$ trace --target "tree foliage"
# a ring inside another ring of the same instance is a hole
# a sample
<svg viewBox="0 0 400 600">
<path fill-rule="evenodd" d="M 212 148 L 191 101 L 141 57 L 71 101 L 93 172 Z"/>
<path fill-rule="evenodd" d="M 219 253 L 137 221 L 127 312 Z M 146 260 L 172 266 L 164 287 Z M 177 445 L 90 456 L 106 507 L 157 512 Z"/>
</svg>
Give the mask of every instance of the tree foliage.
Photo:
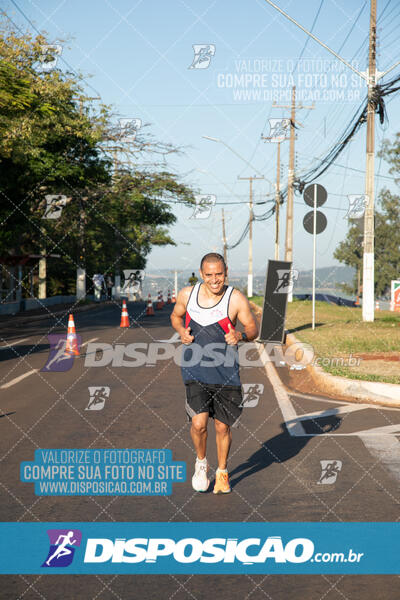
<svg viewBox="0 0 400 600">
<path fill-rule="evenodd" d="M 388 189 L 384 189 L 379 193 L 375 215 L 375 296 L 389 295 L 391 279 L 400 279 L 400 197 Z M 352 226 L 348 231 L 346 238 L 339 244 L 334 253 L 334 257 L 340 262 L 353 267 L 362 271 L 363 254 L 362 239 L 361 233 L 356 226 Z M 391 166 L 389 173 L 394 175 L 396 185 L 400 180 L 400 134 L 397 134 L 393 142 L 385 141 L 380 154 Z M 356 280 L 352 291 L 356 292 Z"/>
<path fill-rule="evenodd" d="M 178 181 L 178 177 L 153 161 L 153 168 L 140 168 L 140 156 L 154 153 L 165 155 L 178 150 L 144 135 L 126 144 L 119 139 L 110 106 L 100 105 L 95 111 L 87 107 L 79 76 L 56 68 L 49 70 L 43 67 L 43 47 L 49 43 L 44 36 L 21 35 L 6 28 L 0 38 L 0 216 L 3 226 L 0 230 L 0 255 L 16 255 L 37 254 L 45 249 L 47 254 L 61 254 L 61 260 L 49 260 L 50 279 L 53 287 L 49 292 L 74 292 L 77 265 L 86 266 L 89 273 L 109 271 L 115 272 L 122 268 L 143 268 L 152 245 L 174 244 L 167 229 L 175 220 L 170 202 L 193 203 L 193 191 Z M 58 220 L 43 219 L 47 197 L 50 193 L 67 196 L 67 203 Z M 112 154 L 122 153 L 126 160 L 121 169 L 113 169 Z"/>
</svg>

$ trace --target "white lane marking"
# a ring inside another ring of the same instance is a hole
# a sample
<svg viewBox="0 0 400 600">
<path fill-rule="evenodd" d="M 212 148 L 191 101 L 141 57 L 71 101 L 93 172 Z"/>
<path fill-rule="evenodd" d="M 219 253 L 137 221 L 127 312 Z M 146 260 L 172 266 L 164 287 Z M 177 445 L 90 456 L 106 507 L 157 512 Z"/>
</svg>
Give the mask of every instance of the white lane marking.
<svg viewBox="0 0 400 600">
<path fill-rule="evenodd" d="M 265 369 L 268 377 L 271 383 L 278 401 L 279 406 L 289 433 L 293 436 L 304 436 L 305 431 L 301 423 L 296 421 L 297 414 L 284 387 L 277 374 L 271 362 L 263 357 L 263 353 L 261 349 L 260 356 L 261 360 L 263 360 Z M 258 346 L 260 351 L 261 343 Z"/>
<path fill-rule="evenodd" d="M 367 430 L 350 433 L 319 433 L 312 434 L 300 433 L 294 428 L 297 425 L 301 426 L 301 422 L 295 419 L 301 419 L 302 415 L 297 415 L 295 409 L 278 376 L 273 363 L 269 361 L 264 363 L 265 368 L 270 381 L 273 388 L 288 431 L 292 436 L 319 437 L 330 437 L 339 436 L 358 437 L 373 457 L 377 459 L 388 471 L 393 476 L 395 480 L 400 481 L 400 443 L 396 437 L 396 433 L 400 433 L 400 424 L 378 427 Z M 379 410 L 383 407 L 372 405 L 367 405 L 368 408 Z M 357 408 L 355 410 L 359 409 L 360 405 L 355 405 Z M 285 393 L 282 395 L 282 388 Z M 288 420 L 293 422 L 288 424 Z M 344 410 L 345 405 L 342 405 Z"/>
<path fill-rule="evenodd" d="M 96 341 L 100 338 L 97 337 L 95 338 L 93 338 L 81 344 L 81 347 L 83 347 L 87 345 L 92 342 Z"/>
<path fill-rule="evenodd" d="M 33 369 L 23 374 L 0 386 L 0 389 L 6 389 L 12 386 L 26 378 L 31 375 L 40 371 L 40 369 Z M 81 348 L 82 347 L 94 341 L 96 341 L 100 338 L 93 338 L 81 344 Z"/>
<path fill-rule="evenodd" d="M 39 372 L 39 369 L 34 369 L 32 370 L 27 372 L 0 386 L 0 389 L 4 389 L 8 388 L 22 380 L 31 375 L 35 373 Z"/>
<path fill-rule="evenodd" d="M 295 421 L 303 421 L 332 416 L 349 413 L 369 408 L 369 405 L 352 405 L 343 405 L 336 407 L 324 410 L 310 412 L 302 415 L 296 416 Z"/>
<path fill-rule="evenodd" d="M 369 451 L 379 462 L 383 464 L 396 480 L 400 481 L 400 443 L 394 435 L 382 435 L 378 437 L 369 435 L 359 434 L 359 436 Z"/>
<path fill-rule="evenodd" d="M 370 429 L 358 431 L 357 434 L 362 436 L 367 435 L 392 435 L 400 434 L 400 422 L 399 424 L 387 425 L 388 426 L 377 427 Z"/>
<path fill-rule="evenodd" d="M 171 338 L 167 339 L 160 339 L 156 340 L 157 342 L 164 343 L 169 343 L 173 344 L 178 343 L 181 341 L 181 337 L 177 331 L 176 333 L 171 336 Z"/>
<path fill-rule="evenodd" d="M 2 345 L 1 344 L 0 349 L 9 349 L 16 345 L 20 344 L 23 342 L 27 341 L 29 338 L 24 338 L 22 339 L 13 341 L 12 339 L 9 343 L 4 344 L 6 345 Z"/>
</svg>

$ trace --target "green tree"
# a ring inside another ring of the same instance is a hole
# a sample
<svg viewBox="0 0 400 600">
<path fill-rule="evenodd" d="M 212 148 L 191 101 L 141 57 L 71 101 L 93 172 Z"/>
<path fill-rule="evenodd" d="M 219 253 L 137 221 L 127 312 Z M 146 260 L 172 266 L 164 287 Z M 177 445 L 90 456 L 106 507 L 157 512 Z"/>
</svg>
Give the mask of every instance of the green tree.
<svg viewBox="0 0 400 600">
<path fill-rule="evenodd" d="M 100 105 L 95 114 L 84 104 L 84 94 L 77 75 L 55 69 L 48 71 L 42 67 L 43 48 L 49 43 L 44 36 L 21 35 L 6 29 L 0 37 L 0 217 L 5 226 L 0 231 L 0 254 L 37 254 L 44 250 L 62 257 L 48 261 L 49 293 L 73 293 L 75 289 L 76 266 L 86 266 L 89 276 L 95 272 L 116 271 L 125 268 L 143 268 L 152 245 L 174 244 L 166 228 L 176 220 L 170 202 L 193 203 L 192 191 L 178 181 L 178 177 L 153 162 L 155 169 L 143 171 L 137 166 L 143 154 L 169 154 L 178 150 L 172 146 L 156 141 L 150 136 L 138 136 L 134 143 L 124 143 L 120 134 L 112 124 L 113 116 L 109 107 Z M 65 195 L 68 201 L 58 220 L 43 219 L 47 197 L 50 193 Z M 127 159 L 128 167 L 113 173 L 111 155 L 118 151 L 120 160 Z"/>
<path fill-rule="evenodd" d="M 400 278 L 400 197 L 387 189 L 383 189 L 379 194 L 375 214 L 375 292 L 377 296 L 387 295 L 390 291 L 390 280 Z M 347 265 L 362 270 L 363 253 L 362 242 L 362 234 L 357 226 L 352 226 L 348 231 L 346 239 L 340 242 L 334 253 L 334 258 Z M 385 141 L 380 154 L 391 166 L 390 171 L 395 177 L 396 185 L 400 180 L 400 134 L 397 134 L 393 142 Z M 352 291 L 356 292 L 356 280 Z"/>
</svg>

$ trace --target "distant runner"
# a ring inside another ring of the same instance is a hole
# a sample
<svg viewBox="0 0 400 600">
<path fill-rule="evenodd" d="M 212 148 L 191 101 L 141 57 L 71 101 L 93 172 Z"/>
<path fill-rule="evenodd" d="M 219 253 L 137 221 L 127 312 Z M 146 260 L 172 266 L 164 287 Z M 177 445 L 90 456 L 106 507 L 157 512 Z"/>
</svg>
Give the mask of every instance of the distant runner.
<svg viewBox="0 0 400 600">
<path fill-rule="evenodd" d="M 227 468 L 227 460 L 231 444 L 231 427 L 237 423 L 242 411 L 242 395 L 237 356 L 237 345 L 239 341 L 252 341 L 258 336 L 258 328 L 247 299 L 240 291 L 226 285 L 227 267 L 222 256 L 216 253 L 208 253 L 201 259 L 200 272 L 203 282 L 182 289 L 179 293 L 171 318 L 172 325 L 181 337 L 182 343 L 189 346 L 183 350 L 181 371 L 186 390 L 186 410 L 191 423 L 191 435 L 197 455 L 192 483 L 193 488 L 197 491 L 206 492 L 209 486 L 208 467 L 206 456 L 208 418 L 213 416 L 215 423 L 218 465 L 213 493 L 227 493 L 231 491 Z M 190 359 L 197 354 L 195 344 L 202 348 L 202 356 L 197 360 Z M 244 326 L 244 334 L 235 330 L 237 318 Z M 185 317 L 185 323 L 181 320 Z"/>
</svg>

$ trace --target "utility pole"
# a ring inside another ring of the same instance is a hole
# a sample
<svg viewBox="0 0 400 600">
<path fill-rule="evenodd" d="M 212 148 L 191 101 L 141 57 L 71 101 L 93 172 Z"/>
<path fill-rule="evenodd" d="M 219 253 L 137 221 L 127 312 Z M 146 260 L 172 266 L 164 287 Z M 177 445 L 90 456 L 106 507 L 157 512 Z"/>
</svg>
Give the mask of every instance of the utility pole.
<svg viewBox="0 0 400 600">
<path fill-rule="evenodd" d="M 365 189 L 368 196 L 368 205 L 364 217 L 363 277 L 363 321 L 374 321 L 374 210 L 374 130 L 375 118 L 374 114 L 375 108 L 374 93 L 377 82 L 385 76 L 400 64 L 400 60 L 396 61 L 393 65 L 384 71 L 376 71 L 376 0 L 370 0 L 369 56 L 369 67 L 367 72 L 358 71 L 355 67 L 334 51 L 284 11 L 271 0 L 264 0 L 271 6 L 334 56 L 367 83 L 368 87 L 367 128 L 367 147 L 366 166 Z"/>
<path fill-rule="evenodd" d="M 40 251 L 41 255 L 42 255 L 39 261 L 38 270 L 39 268 L 38 279 L 38 299 L 45 299 L 47 296 L 47 261 L 46 256 L 47 252 L 45 246 L 43 246 Z"/>
<path fill-rule="evenodd" d="M 374 322 L 374 163 L 375 141 L 375 110 L 376 106 L 374 98 L 374 90 L 376 83 L 376 0 L 371 0 L 370 7 L 369 46 L 368 83 L 367 128 L 366 151 L 366 164 L 365 191 L 368 201 L 365 212 L 364 219 L 363 265 L 363 292 L 362 309 L 363 321 Z"/>
<path fill-rule="evenodd" d="M 295 140 L 296 108 L 302 109 L 303 108 L 310 109 L 314 109 L 315 105 L 309 106 L 303 106 L 301 103 L 296 107 L 296 87 L 292 85 L 292 98 L 290 106 L 284 105 L 278 105 L 273 102 L 273 107 L 291 109 L 290 124 L 290 137 L 289 156 L 288 179 L 286 218 L 285 256 L 285 261 L 293 262 L 293 223 L 294 179 Z M 288 295 L 288 301 L 292 303 L 292 291 Z"/>
<path fill-rule="evenodd" d="M 296 107 L 295 103 L 296 97 L 296 89 L 293 85 L 292 90 L 291 117 L 290 126 L 290 138 L 289 157 L 288 180 L 287 205 L 286 228 L 285 253 L 285 260 L 292 262 L 293 258 L 293 200 L 294 192 L 293 188 L 294 174 L 295 139 L 295 115 Z M 290 297 L 290 301 L 292 301 L 292 297 Z"/>
<path fill-rule="evenodd" d="M 222 207 L 222 227 L 223 247 L 223 253 L 225 264 L 226 266 L 227 264 L 227 244 L 225 226 L 225 221 L 224 210 Z M 228 278 L 226 278 L 226 282 L 228 283 Z"/>
<path fill-rule="evenodd" d="M 275 206 L 275 251 L 274 256 L 275 260 L 279 260 L 279 229 L 280 207 L 281 198 L 280 197 L 280 142 L 291 138 L 283 138 L 278 140 L 272 136 L 268 137 L 261 135 L 261 139 L 271 141 L 277 142 L 277 172 L 276 183 Z"/>
<path fill-rule="evenodd" d="M 280 146 L 281 142 L 278 142 L 277 147 L 277 165 L 276 188 L 275 216 L 275 252 L 274 256 L 275 260 L 279 260 L 279 223 L 280 201 Z"/>
<path fill-rule="evenodd" d="M 249 192 L 249 251 L 248 276 L 247 295 L 249 298 L 253 296 L 253 246 L 252 233 L 253 211 L 253 188 L 252 186 L 253 180 L 259 180 L 264 179 L 264 176 L 259 177 L 255 176 L 249 177 L 242 177 L 238 176 L 238 180 L 248 180 L 250 185 Z"/>
</svg>

